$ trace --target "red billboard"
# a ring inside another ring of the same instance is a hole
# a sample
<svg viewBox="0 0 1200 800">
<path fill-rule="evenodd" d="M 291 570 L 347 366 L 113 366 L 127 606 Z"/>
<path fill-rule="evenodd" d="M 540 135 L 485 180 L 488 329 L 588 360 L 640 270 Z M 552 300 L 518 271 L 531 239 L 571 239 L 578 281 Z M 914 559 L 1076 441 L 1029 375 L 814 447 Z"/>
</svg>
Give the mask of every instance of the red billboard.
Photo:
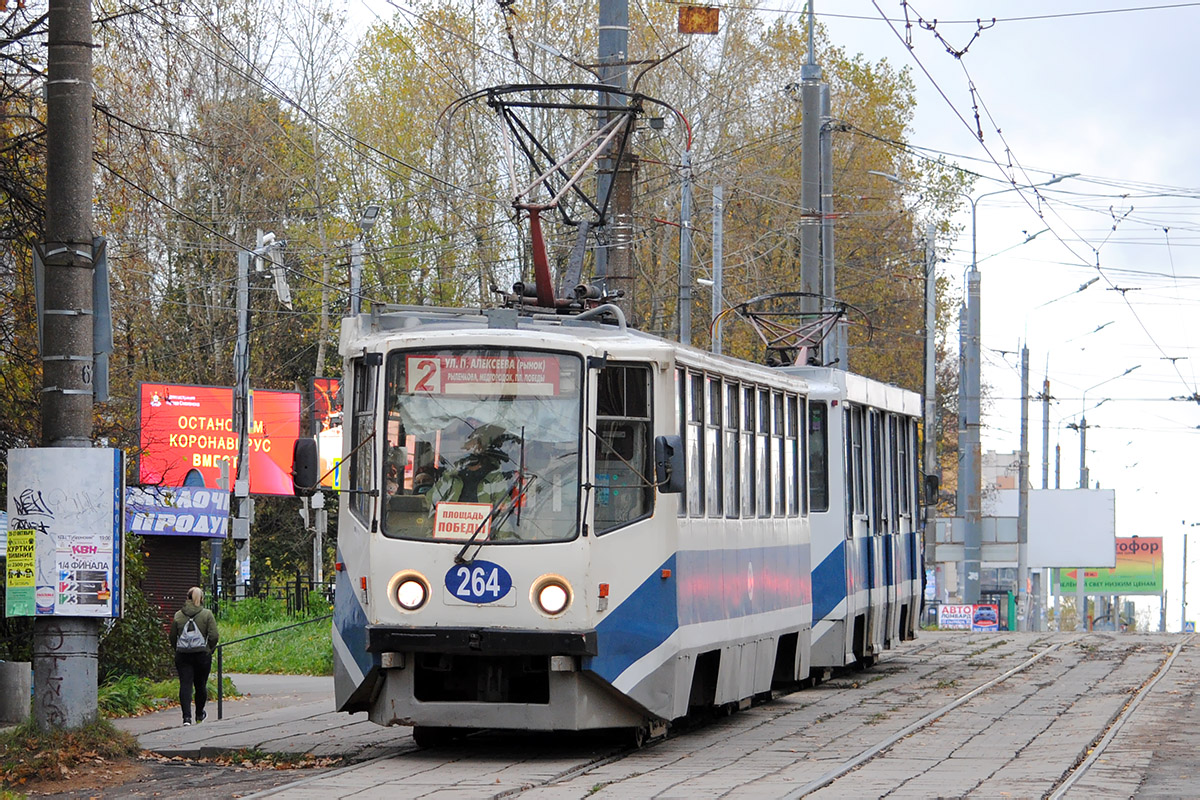
<svg viewBox="0 0 1200 800">
<path fill-rule="evenodd" d="M 233 393 L 232 388 L 144 383 L 140 387 L 140 438 L 139 481 L 144 485 L 218 487 L 222 462 L 228 462 L 231 479 L 236 475 L 238 437 L 232 421 Z M 252 411 L 248 445 L 250 493 L 264 495 L 293 495 L 291 474 L 293 446 L 300 432 L 301 396 L 298 392 L 252 391 Z"/>
</svg>

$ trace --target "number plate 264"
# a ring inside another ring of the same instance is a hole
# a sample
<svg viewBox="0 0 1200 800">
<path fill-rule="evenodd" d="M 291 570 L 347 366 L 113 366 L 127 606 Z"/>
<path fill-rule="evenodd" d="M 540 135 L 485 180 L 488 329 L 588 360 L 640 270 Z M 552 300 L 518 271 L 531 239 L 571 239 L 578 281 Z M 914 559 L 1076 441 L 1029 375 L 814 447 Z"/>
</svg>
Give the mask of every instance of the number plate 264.
<svg viewBox="0 0 1200 800">
<path fill-rule="evenodd" d="M 448 602 L 457 601 L 472 604 L 482 604 L 515 605 L 515 595 L 512 591 L 512 577 L 501 565 L 481 560 L 476 560 L 469 564 L 455 565 L 448 570 L 445 576 L 446 597 Z"/>
</svg>

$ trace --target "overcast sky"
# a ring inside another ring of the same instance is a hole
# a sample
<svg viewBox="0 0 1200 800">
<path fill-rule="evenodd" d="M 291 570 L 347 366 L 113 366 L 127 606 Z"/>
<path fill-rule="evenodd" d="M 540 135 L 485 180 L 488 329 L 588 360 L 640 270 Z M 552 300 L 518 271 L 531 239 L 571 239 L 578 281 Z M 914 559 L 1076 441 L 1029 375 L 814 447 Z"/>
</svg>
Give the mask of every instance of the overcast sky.
<svg viewBox="0 0 1200 800">
<path fill-rule="evenodd" d="M 1031 350 L 1032 392 L 1039 393 L 1047 365 L 1051 385 L 1050 484 L 1054 486 L 1055 446 L 1061 444 L 1063 488 L 1079 485 L 1079 433 L 1066 427 L 1087 407 L 1087 464 L 1092 484 L 1116 490 L 1117 536 L 1164 536 L 1166 548 L 1169 626 L 1179 629 L 1182 535 L 1190 523 L 1200 523 L 1196 463 L 1200 440 L 1200 404 L 1175 399 L 1196 394 L 1200 362 L 1200 160 L 1196 152 L 1200 2 L 1152 6 L 1108 0 L 954 2 L 882 0 L 817 1 L 816 12 L 838 45 L 912 70 L 919 102 L 911 141 L 980 174 L 973 195 L 1004 189 L 1008 182 L 1033 183 L 1079 173 L 1039 192 L 1009 192 L 977 204 L 978 254 L 982 274 L 984 378 L 995 397 L 984 416 L 983 449 L 1019 450 L 1020 388 L 1017 353 L 1023 340 Z M 962 212 L 963 234 L 940 268 L 959 285 L 971 256 L 970 213 Z M 1031 405 L 1031 480 L 1041 487 L 1041 403 Z M 1194 536 L 1189 559 L 1193 575 L 1200 536 Z"/>
<path fill-rule="evenodd" d="M 1182 537 L 1190 523 L 1200 523 L 1197 452 L 1200 447 L 1200 404 L 1177 399 L 1200 391 L 1200 158 L 1197 154 L 1200 3 L 1144 4 L 1111 0 L 865 0 L 816 0 L 816 13 L 836 45 L 911 70 L 919 100 L 911 143 L 979 174 L 972 195 L 1076 174 L 1039 192 L 1009 192 L 979 202 L 977 249 L 982 274 L 984 377 L 993 397 L 984 414 L 983 449 L 1010 452 L 1019 449 L 1020 389 L 1017 352 L 1025 340 L 1031 350 L 1032 392 L 1039 393 L 1047 367 L 1051 385 L 1050 486 L 1055 486 L 1055 446 L 1061 446 L 1061 486 L 1078 486 L 1080 441 L 1071 425 L 1087 407 L 1087 463 L 1092 484 L 1117 490 L 1117 536 L 1163 536 L 1166 547 L 1169 626 L 1179 629 Z M 971 258 L 970 213 L 964 210 L 959 219 L 965 233 L 943 256 L 942 273 L 960 286 Z M 1031 480 L 1041 487 L 1042 407 L 1031 405 Z M 802 0 L 760 0 L 765 13 L 800 13 Z M 1192 575 L 1200 555 L 1199 534 L 1191 543 Z M 380 0 L 366 0 L 383 15 L 389 7 Z"/>
</svg>

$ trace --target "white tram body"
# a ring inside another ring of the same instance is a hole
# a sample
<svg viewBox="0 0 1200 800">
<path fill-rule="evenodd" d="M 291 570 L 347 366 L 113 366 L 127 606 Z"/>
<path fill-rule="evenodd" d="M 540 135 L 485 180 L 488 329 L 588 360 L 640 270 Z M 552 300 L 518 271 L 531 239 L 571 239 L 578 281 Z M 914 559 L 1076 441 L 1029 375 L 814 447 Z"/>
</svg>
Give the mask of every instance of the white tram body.
<svg viewBox="0 0 1200 800">
<path fill-rule="evenodd" d="M 345 363 L 336 596 L 333 629 L 336 705 L 340 711 L 366 711 L 375 723 L 416 725 L 416 732 L 462 728 L 569 730 L 621 727 L 650 732 L 696 708 L 746 705 L 776 684 L 808 677 L 814 638 L 827 629 L 843 662 L 854 649 L 855 620 L 862 617 L 868 652 L 914 630 L 920 582 L 912 579 L 920 552 L 883 533 L 878 517 L 853 515 L 840 499 L 843 428 L 829 425 L 827 511 L 809 511 L 808 445 L 813 386 L 823 404 L 888 410 L 887 420 L 912 417 L 911 395 L 838 373 L 778 370 L 713 355 L 614 325 L 583 318 L 520 315 L 511 310 L 402 309 L 344 319 L 340 344 Z M 836 550 L 844 567 L 843 597 L 814 617 L 813 567 L 827 563 Z M 816 534 L 817 519 L 853 516 L 853 534 Z M 905 517 L 887 517 L 904 528 L 916 524 L 914 492 Z M 916 481 L 912 467 L 894 485 Z"/>
<path fill-rule="evenodd" d="M 814 614 L 812 657 L 814 667 L 840 667 L 855 663 L 870 664 L 896 641 L 914 638 L 919 627 L 924 575 L 918 433 L 922 408 L 920 395 L 855 374 L 829 368 L 805 367 L 785 370 L 804 378 L 809 385 L 809 424 L 813 592 Z"/>
</svg>

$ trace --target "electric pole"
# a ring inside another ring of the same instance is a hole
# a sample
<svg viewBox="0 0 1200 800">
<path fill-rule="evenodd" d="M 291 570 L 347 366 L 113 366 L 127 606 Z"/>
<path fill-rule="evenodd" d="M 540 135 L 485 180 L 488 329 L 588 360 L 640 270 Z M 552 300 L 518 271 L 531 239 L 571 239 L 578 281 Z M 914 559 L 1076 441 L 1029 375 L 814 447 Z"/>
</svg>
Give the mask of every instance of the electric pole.
<svg viewBox="0 0 1200 800">
<path fill-rule="evenodd" d="M 1017 613 L 1018 631 L 1024 632 L 1029 630 L 1029 617 L 1031 608 L 1028 592 L 1029 572 L 1028 555 L 1029 495 L 1029 353 L 1026 345 L 1021 348 L 1021 414 L 1019 467 L 1018 474 L 1018 572 Z"/>
<path fill-rule="evenodd" d="M 93 400 L 93 275 L 92 164 L 93 146 L 92 23 L 89 0 L 50 0 L 46 91 L 47 123 L 46 219 L 44 237 L 45 288 L 43 330 L 42 444 L 47 447 L 92 447 Z M 97 719 L 98 620 L 90 617 L 35 617 L 33 651 L 35 724 L 41 729 L 81 727 Z"/>
<path fill-rule="evenodd" d="M 815 37 L 813 4 L 810 0 L 808 9 L 809 25 L 809 39 L 807 60 L 801 69 L 801 84 L 800 89 L 802 113 L 801 148 L 801 206 L 802 218 L 800 234 L 801 254 L 800 290 L 805 293 L 801 298 L 801 316 L 815 323 L 821 308 L 818 298 L 822 293 L 820 240 L 821 182 L 821 68 L 815 62 Z M 823 363 L 820 342 L 810 341 L 809 361 L 815 357 L 817 363 Z"/>
<path fill-rule="evenodd" d="M 631 124 L 622 136 L 617 137 L 598 161 L 597 190 L 598 205 L 604 212 L 601 240 L 596 252 L 595 284 L 603 291 L 623 291 L 626 298 L 626 309 L 631 311 L 633 307 L 632 219 L 633 203 L 633 184 L 636 160 L 631 141 L 633 130 Z M 598 60 L 601 83 L 622 91 L 628 87 L 628 65 L 629 13 L 628 0 L 599 0 Z M 626 95 L 601 92 L 599 98 L 602 108 L 627 106 Z M 599 112 L 598 126 L 603 127 L 609 120 L 608 110 Z"/>
</svg>

